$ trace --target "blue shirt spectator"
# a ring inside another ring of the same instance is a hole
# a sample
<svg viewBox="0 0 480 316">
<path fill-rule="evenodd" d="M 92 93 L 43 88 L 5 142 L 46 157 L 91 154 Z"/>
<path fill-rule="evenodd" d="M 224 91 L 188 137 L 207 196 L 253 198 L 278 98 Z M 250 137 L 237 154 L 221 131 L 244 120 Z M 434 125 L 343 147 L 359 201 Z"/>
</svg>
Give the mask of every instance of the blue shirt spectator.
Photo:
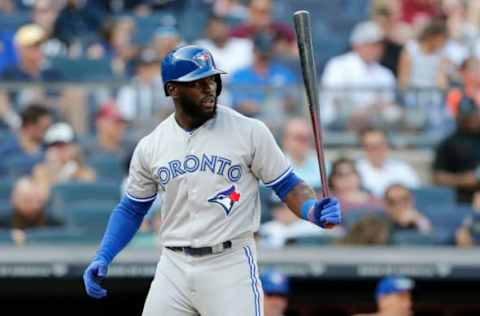
<svg viewBox="0 0 480 316">
<path fill-rule="evenodd" d="M 4 157 L 0 161 L 0 176 L 12 175 L 15 176 L 30 173 L 34 165 L 43 158 L 44 153 L 43 142 L 43 138 L 47 129 L 51 123 L 51 118 L 49 110 L 40 104 L 32 104 L 25 109 L 21 114 L 22 125 L 18 133 L 0 144 L 0 157 Z M 16 170 L 8 170 L 12 163 L 19 169 Z"/>
<path fill-rule="evenodd" d="M 12 65 L 15 65 L 18 61 L 17 55 L 16 55 L 14 46 L 13 41 L 14 34 L 10 32 L 4 32 L 0 34 L 0 73 L 6 68 Z"/>
<path fill-rule="evenodd" d="M 297 79 L 294 73 L 288 69 L 272 61 L 273 39 L 270 35 L 261 33 L 254 38 L 254 59 L 252 65 L 233 73 L 230 80 L 230 84 L 233 100 L 234 107 L 241 112 L 249 116 L 258 116 L 265 113 L 265 109 L 267 101 L 272 101 L 278 111 L 288 107 L 288 102 L 292 95 L 288 94 L 290 89 L 286 88 L 297 84 Z"/>
</svg>

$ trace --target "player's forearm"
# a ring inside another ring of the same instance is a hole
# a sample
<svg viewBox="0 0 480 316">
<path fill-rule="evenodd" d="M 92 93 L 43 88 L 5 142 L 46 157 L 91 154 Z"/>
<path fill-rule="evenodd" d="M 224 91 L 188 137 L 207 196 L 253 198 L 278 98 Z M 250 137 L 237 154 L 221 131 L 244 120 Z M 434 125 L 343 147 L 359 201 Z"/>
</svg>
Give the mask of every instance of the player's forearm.
<svg viewBox="0 0 480 316">
<path fill-rule="evenodd" d="M 284 200 L 285 204 L 299 217 L 302 218 L 301 210 L 305 202 L 309 200 L 316 199 L 316 195 L 312 188 L 310 188 L 305 182 L 301 181 L 286 195 Z"/>
<path fill-rule="evenodd" d="M 138 230 L 142 222 L 144 216 L 154 201 L 146 202 L 136 202 L 131 200 L 125 196 L 113 211 L 111 215 L 99 249 L 97 253 L 96 257 L 110 263 L 114 258 L 128 243 L 133 237 Z"/>
</svg>

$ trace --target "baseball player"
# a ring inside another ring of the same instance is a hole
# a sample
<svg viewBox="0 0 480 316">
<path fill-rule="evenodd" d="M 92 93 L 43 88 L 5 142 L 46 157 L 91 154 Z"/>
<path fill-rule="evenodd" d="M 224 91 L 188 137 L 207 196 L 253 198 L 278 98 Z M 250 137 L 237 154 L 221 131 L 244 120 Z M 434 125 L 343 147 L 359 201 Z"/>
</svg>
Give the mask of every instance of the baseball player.
<svg viewBox="0 0 480 316">
<path fill-rule="evenodd" d="M 411 292 L 414 286 L 414 281 L 408 278 L 396 276 L 388 276 L 383 278 L 378 282 L 375 293 L 377 303 L 378 311 L 377 313 L 369 314 L 358 314 L 354 316 L 413 316 L 412 305 Z"/>
<path fill-rule="evenodd" d="M 262 285 L 264 293 L 264 316 L 280 316 L 284 315 L 288 305 L 289 281 L 286 275 L 280 272 L 276 271 L 265 271 L 260 274 L 260 278 Z"/>
<path fill-rule="evenodd" d="M 263 316 L 263 295 L 258 275 L 257 257 L 253 236 L 260 223 L 260 204 L 258 181 L 273 189 L 295 214 L 324 228 L 341 223 L 340 205 L 335 197 L 317 200 L 314 191 L 295 175 L 267 127 L 260 121 L 246 117 L 228 108 L 217 106 L 217 98 L 222 91 L 221 70 L 217 69 L 211 54 L 206 50 L 196 46 L 183 46 L 170 52 L 163 61 L 161 67 L 165 93 L 173 99 L 176 111 L 137 144 L 132 160 L 125 194 L 112 213 L 99 249 L 84 273 L 86 292 L 95 299 L 107 296 L 107 290 L 102 288 L 100 282 L 107 274 L 107 268 L 114 258 L 127 244 L 136 232 L 145 214 L 158 194 L 162 201 L 161 216 L 162 220 L 161 237 L 163 244 L 162 254 L 143 309 L 143 316 L 180 316 L 199 315 L 206 316 Z"/>
</svg>

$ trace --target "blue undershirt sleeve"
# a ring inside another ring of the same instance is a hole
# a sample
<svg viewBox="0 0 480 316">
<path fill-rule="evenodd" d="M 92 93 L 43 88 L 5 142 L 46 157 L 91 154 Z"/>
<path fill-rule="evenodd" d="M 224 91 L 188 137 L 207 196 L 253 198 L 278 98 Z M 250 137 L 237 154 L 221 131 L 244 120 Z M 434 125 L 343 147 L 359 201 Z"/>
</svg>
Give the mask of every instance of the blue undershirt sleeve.
<svg viewBox="0 0 480 316">
<path fill-rule="evenodd" d="M 292 170 L 291 172 L 280 181 L 271 187 L 278 197 L 283 201 L 287 195 L 298 183 L 302 181 Z"/>
<path fill-rule="evenodd" d="M 144 217 L 153 203 L 154 199 L 145 202 L 135 201 L 127 196 L 125 195 L 114 209 L 110 217 L 99 249 L 94 259 L 100 259 L 106 261 L 109 265 L 116 255 L 124 248 L 137 232 Z"/>
</svg>

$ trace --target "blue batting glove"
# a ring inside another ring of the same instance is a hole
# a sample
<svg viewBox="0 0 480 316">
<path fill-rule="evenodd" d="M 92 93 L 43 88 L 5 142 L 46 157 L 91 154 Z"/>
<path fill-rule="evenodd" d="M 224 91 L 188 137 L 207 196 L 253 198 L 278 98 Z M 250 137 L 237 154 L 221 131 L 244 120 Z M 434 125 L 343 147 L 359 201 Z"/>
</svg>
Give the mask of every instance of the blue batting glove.
<svg viewBox="0 0 480 316">
<path fill-rule="evenodd" d="M 335 197 L 330 197 L 319 200 L 309 200 L 305 202 L 301 210 L 303 218 L 323 228 L 330 228 L 331 226 L 340 224 L 342 220 L 341 210 L 340 205 L 338 201 Z"/>
<path fill-rule="evenodd" d="M 105 297 L 108 291 L 100 286 L 100 282 L 106 277 L 108 268 L 108 264 L 103 260 L 99 259 L 95 259 L 87 268 L 83 274 L 83 278 L 86 292 L 91 297 L 98 299 Z"/>
</svg>

